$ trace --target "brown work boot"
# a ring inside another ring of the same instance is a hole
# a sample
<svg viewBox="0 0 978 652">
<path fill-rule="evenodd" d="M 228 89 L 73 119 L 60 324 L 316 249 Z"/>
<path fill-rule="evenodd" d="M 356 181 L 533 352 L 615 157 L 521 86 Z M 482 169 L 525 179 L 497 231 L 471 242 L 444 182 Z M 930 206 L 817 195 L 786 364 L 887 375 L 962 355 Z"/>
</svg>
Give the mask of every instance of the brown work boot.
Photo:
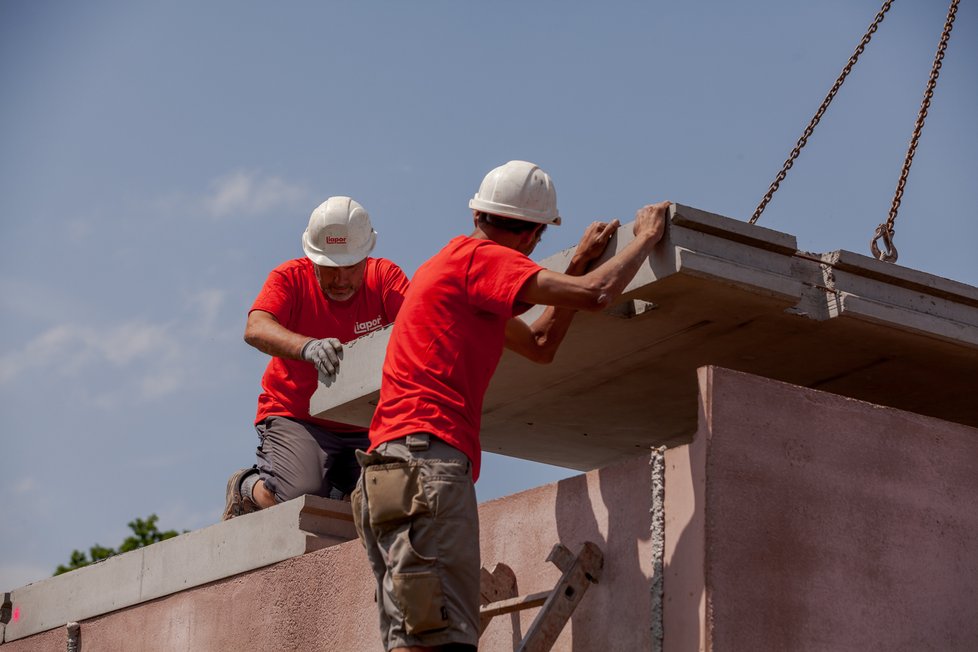
<svg viewBox="0 0 978 652">
<path fill-rule="evenodd" d="M 260 510 L 260 508 L 255 503 L 251 496 L 244 496 L 241 492 L 241 483 L 248 475 L 259 472 L 254 467 L 240 470 L 232 474 L 228 481 L 226 491 L 226 506 L 221 520 L 228 520 L 234 517 Z"/>
</svg>

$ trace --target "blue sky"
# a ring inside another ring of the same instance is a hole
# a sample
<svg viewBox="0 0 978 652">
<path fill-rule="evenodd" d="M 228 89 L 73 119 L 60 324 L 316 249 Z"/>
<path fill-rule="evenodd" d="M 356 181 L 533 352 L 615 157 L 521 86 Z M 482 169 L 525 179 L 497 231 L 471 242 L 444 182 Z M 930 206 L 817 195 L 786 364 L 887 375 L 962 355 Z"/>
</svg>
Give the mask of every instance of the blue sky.
<svg viewBox="0 0 978 652">
<path fill-rule="evenodd" d="M 270 269 L 301 254 L 300 237 L 311 210 L 329 195 L 350 194 L 367 208 L 380 235 L 375 254 L 395 260 L 410 274 L 448 239 L 471 229 L 467 203 L 485 172 L 510 159 L 533 160 L 553 175 L 564 225 L 545 234 L 538 259 L 573 245 L 592 218 L 629 220 L 641 204 L 666 199 L 746 221 L 878 10 L 877 0 L 559 3 L 555 2 L 172 2 L 11 0 L 0 4 L 0 401 L 5 420 L 0 439 L 0 591 L 44 578 L 76 548 L 119 545 L 132 518 L 156 512 L 163 528 L 198 529 L 219 520 L 228 473 L 253 462 L 255 402 L 266 357 L 242 343 L 246 312 Z M 941 2 L 897 2 L 759 223 L 794 235 L 808 252 L 844 249 L 866 254 L 875 226 L 886 218 L 947 9 Z M 963 2 L 897 221 L 896 245 L 903 265 L 978 286 L 978 73 L 978 11 Z M 478 489 L 482 501 L 567 476 L 568 471 L 489 456 Z"/>
</svg>

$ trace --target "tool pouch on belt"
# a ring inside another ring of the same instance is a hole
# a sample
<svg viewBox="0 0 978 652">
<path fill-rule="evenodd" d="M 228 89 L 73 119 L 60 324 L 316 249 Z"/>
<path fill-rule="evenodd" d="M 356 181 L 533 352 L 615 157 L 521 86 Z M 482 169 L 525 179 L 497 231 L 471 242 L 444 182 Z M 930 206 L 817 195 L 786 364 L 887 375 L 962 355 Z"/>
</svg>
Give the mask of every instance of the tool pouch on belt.
<svg viewBox="0 0 978 652">
<path fill-rule="evenodd" d="M 420 480 L 420 469 L 417 465 L 395 458 L 373 454 L 357 453 L 363 468 L 363 490 L 366 495 L 368 515 L 371 527 L 382 530 L 388 529 L 429 511 Z"/>
</svg>

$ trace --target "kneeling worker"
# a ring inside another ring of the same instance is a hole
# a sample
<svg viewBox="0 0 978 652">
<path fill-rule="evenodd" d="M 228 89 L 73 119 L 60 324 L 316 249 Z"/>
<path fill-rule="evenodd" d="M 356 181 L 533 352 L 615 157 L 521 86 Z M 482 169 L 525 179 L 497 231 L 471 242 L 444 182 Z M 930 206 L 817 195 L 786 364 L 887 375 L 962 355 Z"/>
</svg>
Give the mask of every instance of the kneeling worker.
<svg viewBox="0 0 978 652">
<path fill-rule="evenodd" d="M 313 211 L 301 241 L 306 257 L 285 262 L 271 272 L 248 315 L 244 339 L 250 345 L 272 357 L 263 376 L 255 424 L 260 440 L 255 467 L 239 470 L 228 479 L 224 520 L 308 494 L 337 498 L 348 496 L 359 478 L 360 468 L 354 452 L 368 447 L 367 432 L 361 427 L 314 418 L 309 414 L 309 400 L 316 389 L 318 376 L 337 373 L 342 344 L 393 323 L 402 305 L 408 281 L 401 269 L 389 260 L 369 258 L 377 237 L 365 209 L 350 197 L 331 197 Z"/>
</svg>

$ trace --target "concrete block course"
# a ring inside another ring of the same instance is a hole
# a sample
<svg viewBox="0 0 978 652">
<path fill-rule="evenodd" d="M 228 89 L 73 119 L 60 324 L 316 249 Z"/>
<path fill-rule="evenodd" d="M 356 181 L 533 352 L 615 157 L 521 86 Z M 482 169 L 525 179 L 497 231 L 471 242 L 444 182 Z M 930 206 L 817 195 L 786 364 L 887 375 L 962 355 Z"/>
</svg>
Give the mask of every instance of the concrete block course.
<svg viewBox="0 0 978 652">
<path fill-rule="evenodd" d="M 177 650 L 200 652 L 223 652 L 229 650 L 349 651 L 380 650 L 370 570 L 359 542 L 349 542 L 286 560 L 276 564 L 86 620 L 81 623 L 81 650 L 107 652 L 170 652 Z M 4 652 L 63 652 L 65 645 L 64 625 L 56 630 L 3 645 Z"/>
<path fill-rule="evenodd" d="M 113 557 L 101 562 L 26 586 L 11 592 L 12 604 L 19 617 L 5 626 L 2 641 L 11 641 L 32 634 L 148 601 L 356 538 L 349 503 L 310 496 L 304 497 Z"/>
</svg>

